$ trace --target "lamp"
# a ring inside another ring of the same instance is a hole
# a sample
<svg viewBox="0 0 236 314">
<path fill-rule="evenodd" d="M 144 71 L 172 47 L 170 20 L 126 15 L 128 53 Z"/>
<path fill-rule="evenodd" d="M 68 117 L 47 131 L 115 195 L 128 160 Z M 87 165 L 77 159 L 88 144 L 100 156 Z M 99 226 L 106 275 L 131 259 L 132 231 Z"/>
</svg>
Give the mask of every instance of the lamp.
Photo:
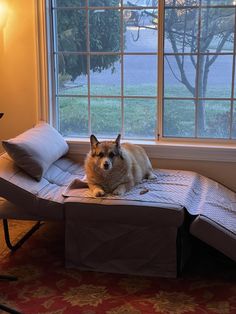
<svg viewBox="0 0 236 314">
<path fill-rule="evenodd" d="M 6 24 L 8 15 L 8 7 L 6 1 L 0 0 L 0 32 L 2 31 Z"/>
<path fill-rule="evenodd" d="M 0 0 L 0 53 L 4 51 L 4 28 L 6 25 L 8 17 L 8 6 L 6 0 Z"/>
</svg>

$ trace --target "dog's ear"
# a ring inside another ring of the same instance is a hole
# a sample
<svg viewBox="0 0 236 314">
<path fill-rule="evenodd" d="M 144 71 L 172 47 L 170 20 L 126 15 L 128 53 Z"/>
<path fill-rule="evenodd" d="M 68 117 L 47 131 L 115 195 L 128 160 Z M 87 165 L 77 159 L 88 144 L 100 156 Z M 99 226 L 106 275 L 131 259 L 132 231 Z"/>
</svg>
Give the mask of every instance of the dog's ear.
<svg viewBox="0 0 236 314">
<path fill-rule="evenodd" d="M 117 147 L 120 147 L 120 144 L 121 134 L 118 134 L 118 135 L 115 141 Z"/>
<path fill-rule="evenodd" d="M 92 134 L 90 137 L 90 142 L 92 147 L 93 147 L 100 143 L 94 135 Z"/>
<path fill-rule="evenodd" d="M 116 146 L 118 154 L 119 155 L 122 160 L 123 158 L 122 151 L 120 143 L 121 135 L 122 134 L 118 134 L 118 135 L 115 141 Z"/>
</svg>

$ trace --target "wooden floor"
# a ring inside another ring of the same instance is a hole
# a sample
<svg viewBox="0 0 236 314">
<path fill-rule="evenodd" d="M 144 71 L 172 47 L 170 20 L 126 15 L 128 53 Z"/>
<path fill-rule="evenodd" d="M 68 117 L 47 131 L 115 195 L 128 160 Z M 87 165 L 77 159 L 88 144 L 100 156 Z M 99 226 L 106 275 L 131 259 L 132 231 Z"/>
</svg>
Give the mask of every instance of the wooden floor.
<svg viewBox="0 0 236 314">
<path fill-rule="evenodd" d="M 29 221 L 9 220 L 9 225 L 10 235 L 13 242 L 20 238 L 24 232 L 28 230 L 34 223 L 35 222 Z M 4 257 L 4 255 L 8 253 L 9 251 L 8 247 L 6 245 L 5 241 L 3 227 L 3 223 L 1 219 L 0 226 L 0 259 Z"/>
</svg>

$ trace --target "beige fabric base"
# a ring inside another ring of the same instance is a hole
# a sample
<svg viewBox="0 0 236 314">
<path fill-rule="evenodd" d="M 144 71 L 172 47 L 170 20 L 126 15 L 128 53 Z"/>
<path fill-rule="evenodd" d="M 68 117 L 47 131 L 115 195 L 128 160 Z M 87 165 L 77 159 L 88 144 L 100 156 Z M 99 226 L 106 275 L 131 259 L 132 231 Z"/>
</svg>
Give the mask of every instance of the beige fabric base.
<svg viewBox="0 0 236 314">
<path fill-rule="evenodd" d="M 233 260 L 236 261 L 236 234 L 235 234 L 221 226 L 205 216 L 200 215 L 192 222 L 190 229 L 191 234 L 195 236 L 204 242 L 215 248 L 220 251 Z"/>
<path fill-rule="evenodd" d="M 177 236 L 178 228 L 184 223 L 184 210 L 182 207 L 164 208 L 158 207 L 157 204 L 145 204 L 138 202 L 130 206 L 119 201 L 100 200 L 103 204 L 94 204 L 92 199 L 85 203 L 81 203 L 79 199 L 69 198 L 65 203 L 65 227 L 66 231 L 65 240 L 65 258 L 67 267 L 76 267 L 83 270 L 97 271 L 138 275 L 172 277 L 177 277 Z"/>
</svg>

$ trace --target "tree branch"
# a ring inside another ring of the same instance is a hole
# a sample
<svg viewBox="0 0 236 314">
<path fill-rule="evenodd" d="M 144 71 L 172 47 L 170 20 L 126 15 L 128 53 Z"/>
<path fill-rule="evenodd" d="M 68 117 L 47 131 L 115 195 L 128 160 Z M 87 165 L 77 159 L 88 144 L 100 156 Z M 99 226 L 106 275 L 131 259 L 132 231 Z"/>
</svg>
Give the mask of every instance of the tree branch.
<svg viewBox="0 0 236 314">
<path fill-rule="evenodd" d="M 170 69 L 172 73 L 176 80 L 180 82 L 181 83 L 182 83 L 181 78 L 180 80 L 174 72 L 171 66 L 167 56 L 165 56 L 165 58 Z"/>
<path fill-rule="evenodd" d="M 193 96 L 194 96 L 195 92 L 195 88 L 191 85 L 186 76 L 184 68 L 181 62 L 180 57 L 181 56 L 177 55 L 178 51 L 173 34 L 172 33 L 168 28 L 169 38 L 171 42 L 172 47 L 175 54 L 175 58 L 181 75 L 181 82 L 183 83 Z"/>
<path fill-rule="evenodd" d="M 217 54 L 221 51 L 224 45 L 228 39 L 231 34 L 231 30 L 229 31 L 228 31 L 224 37 L 222 39 L 216 50 L 216 55 L 215 55 L 210 59 L 209 60 L 207 66 L 209 66 L 209 67 L 214 63 L 218 56 Z"/>
</svg>

